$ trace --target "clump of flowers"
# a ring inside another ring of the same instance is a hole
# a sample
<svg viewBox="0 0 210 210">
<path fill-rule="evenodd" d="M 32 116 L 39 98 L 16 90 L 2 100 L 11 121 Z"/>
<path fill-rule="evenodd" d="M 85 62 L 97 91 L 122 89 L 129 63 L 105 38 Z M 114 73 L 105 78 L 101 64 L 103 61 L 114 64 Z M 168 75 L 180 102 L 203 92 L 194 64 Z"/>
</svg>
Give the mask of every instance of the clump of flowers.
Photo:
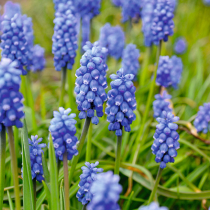
<svg viewBox="0 0 210 210">
<path fill-rule="evenodd" d="M 41 183 L 44 179 L 43 175 L 42 158 L 42 153 L 44 153 L 42 149 L 45 147 L 46 147 L 46 145 L 45 143 L 41 143 L 42 139 L 43 138 L 38 138 L 38 135 L 34 136 L 31 136 L 31 139 L 28 139 L 29 143 L 30 158 L 31 162 L 31 167 L 32 179 L 35 179 Z"/>
<path fill-rule="evenodd" d="M 53 143 L 55 150 L 56 159 L 63 160 L 63 156 L 66 151 L 67 153 L 67 159 L 70 160 L 72 159 L 73 155 L 77 155 L 78 153 L 76 145 L 77 145 L 78 141 L 77 137 L 75 136 L 76 132 L 76 126 L 75 128 L 76 120 L 74 119 L 76 116 L 76 114 L 72 113 L 70 115 L 71 109 L 69 108 L 65 110 L 62 106 L 61 108 L 60 106 L 59 111 L 54 111 L 53 113 L 54 117 L 51 121 L 49 129 L 50 133 L 51 132 Z"/>
<path fill-rule="evenodd" d="M 39 45 L 34 45 L 32 49 L 33 56 L 32 59 L 32 64 L 31 68 L 32 72 L 41 71 L 45 68 L 46 61 L 45 60 L 44 54 L 45 52 L 44 48 L 43 48 Z"/>
<path fill-rule="evenodd" d="M 186 51 L 187 45 L 186 40 L 183 38 L 178 38 L 175 43 L 174 49 L 177 54 L 182 54 Z"/>
<path fill-rule="evenodd" d="M 62 68 L 67 67 L 67 69 L 72 69 L 76 55 L 76 51 L 78 47 L 77 42 L 77 28 L 76 30 L 77 21 L 74 15 L 71 10 L 66 10 L 65 5 L 59 4 L 59 8 L 55 15 L 54 24 L 55 22 L 54 30 L 54 34 L 52 38 L 53 42 L 52 51 L 54 55 L 54 63 L 55 69 L 60 72 Z"/>
<path fill-rule="evenodd" d="M 117 203 L 119 199 L 119 196 L 122 190 L 122 186 L 119 183 L 119 179 L 121 178 L 117 175 L 113 175 L 113 171 L 109 171 L 105 173 L 101 173 L 96 175 L 96 179 L 91 186 L 90 191 L 93 195 L 93 198 L 86 208 L 89 210 L 93 210 L 97 209 L 104 210 L 120 210 L 120 208 L 118 204 Z"/>
<path fill-rule="evenodd" d="M 173 86 L 174 88 L 178 88 L 177 87 L 180 82 L 181 78 L 181 74 L 183 70 L 183 67 L 182 60 L 176 56 L 172 56 L 171 60 L 169 57 L 170 56 L 160 56 L 159 60 L 159 64 L 158 66 L 156 83 L 159 85 L 166 87 Z"/>
<path fill-rule="evenodd" d="M 73 12 L 71 13 L 74 13 L 76 9 L 75 8 L 74 3 L 73 1 L 75 0 L 53 0 L 54 6 L 56 12 L 62 8 L 63 11 L 63 9 L 65 10 L 69 10 Z"/>
<path fill-rule="evenodd" d="M 159 42 L 162 40 L 166 42 L 167 40 L 168 42 L 168 36 L 174 35 L 173 34 L 174 24 L 173 20 L 174 14 L 173 15 L 174 10 L 174 6 L 172 5 L 170 0 L 157 0 L 156 4 L 154 9 L 152 22 L 151 27 L 152 30 L 153 42 L 155 45 L 159 45 Z"/>
<path fill-rule="evenodd" d="M 18 67 L 16 61 L 11 61 L 10 59 L 6 58 L 2 58 L 2 60 L 0 63 L 0 123 L 2 123 L 7 127 L 11 126 L 15 126 L 19 128 L 23 126 L 23 125 L 20 119 L 24 117 L 23 108 L 23 97 L 21 93 L 19 91 L 21 81 L 21 77 L 20 76 L 22 72 Z"/>
<path fill-rule="evenodd" d="M 160 168 L 162 168 L 162 169 L 166 167 L 166 163 L 170 162 L 173 163 L 174 161 L 174 157 L 178 156 L 177 155 L 177 151 L 176 150 L 180 148 L 180 145 L 178 141 L 179 137 L 179 134 L 175 131 L 178 129 L 178 125 L 173 122 L 179 121 L 179 117 L 175 116 L 170 112 L 163 111 L 162 115 L 163 117 L 155 119 L 160 123 L 156 126 L 156 131 L 153 137 L 154 139 L 153 146 L 152 144 L 151 150 L 152 148 L 152 153 L 156 155 L 155 161 L 160 164 Z"/>
<path fill-rule="evenodd" d="M 107 48 L 108 50 L 108 54 L 116 59 L 120 59 L 121 58 L 125 43 L 125 36 L 120 26 L 117 26 L 113 27 L 108 23 L 101 28 L 99 41 L 101 45 L 102 46 Z"/>
<path fill-rule="evenodd" d="M 123 6 L 122 5 L 122 0 L 112 0 L 112 3 L 117 7 Z"/>
<path fill-rule="evenodd" d="M 87 42 L 83 48 L 85 52 L 80 61 L 81 66 L 76 72 L 76 76 L 77 78 L 75 84 L 76 84 L 75 91 L 76 95 L 77 93 L 76 101 L 78 105 L 78 110 L 80 111 L 79 118 L 84 119 L 88 117 L 92 118 L 92 123 L 97 125 L 99 121 L 98 117 L 103 117 L 103 103 L 107 100 L 107 96 L 105 90 L 107 88 L 106 71 L 108 70 L 107 66 L 105 62 L 107 51 L 107 49 L 100 46 L 98 42 L 93 43 Z M 94 114 L 96 110 L 96 115 Z"/>
<path fill-rule="evenodd" d="M 108 96 L 107 107 L 105 111 L 107 115 L 107 121 L 110 122 L 108 129 L 111 131 L 117 131 L 114 133 L 118 136 L 122 136 L 122 131 L 123 127 L 126 132 L 130 132 L 131 131 L 131 127 L 130 126 L 132 123 L 136 118 L 136 116 L 133 111 L 136 109 L 136 104 L 135 93 L 136 89 L 132 81 L 134 77 L 134 75 L 130 74 L 125 75 L 123 69 L 119 69 L 121 70 L 117 71 L 117 75 L 113 74 L 109 76 L 113 80 L 110 84 L 112 89 L 108 92 Z"/>
<path fill-rule="evenodd" d="M 4 12 L 3 17 L 6 16 L 6 18 L 10 19 L 16 14 L 21 14 L 21 8 L 19 4 L 18 3 L 14 3 L 11 1 L 7 1 L 4 6 Z"/>
<path fill-rule="evenodd" d="M 156 2 L 156 0 L 144 0 L 142 4 L 143 4 L 142 9 L 141 15 L 142 19 L 142 31 L 144 35 L 144 40 L 145 46 L 149 47 L 151 46 L 153 42 L 152 25 L 153 18 L 154 14 L 154 10 Z"/>
<path fill-rule="evenodd" d="M 164 112 L 162 111 L 171 112 L 172 110 L 169 106 L 170 104 L 169 99 L 171 99 L 171 95 L 167 94 L 166 90 L 165 92 L 164 90 L 162 94 L 156 94 L 155 97 L 156 100 L 153 102 L 154 118 L 161 117 L 163 117 L 162 113 Z"/>
<path fill-rule="evenodd" d="M 97 161 L 96 163 L 92 163 L 86 162 L 85 165 L 87 166 L 84 166 L 81 168 L 83 172 L 80 176 L 80 180 L 79 187 L 80 187 L 76 195 L 76 196 L 80 202 L 84 205 L 91 201 L 93 197 L 93 195 L 90 191 L 90 188 L 93 182 L 96 181 L 97 178 L 96 174 L 101 172 L 104 170 L 101 168 L 96 168 L 97 165 L 98 167 L 99 162 Z"/>
<path fill-rule="evenodd" d="M 202 107 L 201 105 L 199 108 L 199 110 L 195 119 L 194 124 L 194 125 L 197 130 L 197 132 L 202 132 L 206 134 L 210 129 L 210 103 L 204 103 Z"/>
<path fill-rule="evenodd" d="M 124 50 L 123 52 L 122 59 L 122 67 L 124 70 L 124 74 L 132 74 L 136 76 L 139 68 L 140 67 L 139 62 L 138 60 L 140 55 L 139 51 L 136 47 L 136 45 L 132 44 L 128 44 Z"/>
<path fill-rule="evenodd" d="M 125 22 L 129 20 L 130 19 L 135 18 L 139 19 L 140 15 L 141 15 L 141 11 L 142 1 L 140 0 L 122 0 L 122 17 L 123 17 L 122 21 Z"/>
<path fill-rule="evenodd" d="M 154 202 L 151 203 L 151 204 L 147 206 L 143 206 L 138 209 L 141 210 L 168 210 L 168 208 L 166 207 L 160 207 L 158 203 Z"/>
<path fill-rule="evenodd" d="M 22 17 L 21 15 L 16 13 L 12 18 L 7 18 L 7 16 L 4 16 L 2 23 L 2 34 L 1 39 L 2 57 L 4 58 L 8 58 L 12 60 L 17 62 L 17 67 L 22 70 L 22 74 L 26 74 L 27 73 L 23 68 L 27 63 L 27 56 L 28 50 L 27 41 L 24 34 L 23 27 L 23 22 Z"/>
</svg>

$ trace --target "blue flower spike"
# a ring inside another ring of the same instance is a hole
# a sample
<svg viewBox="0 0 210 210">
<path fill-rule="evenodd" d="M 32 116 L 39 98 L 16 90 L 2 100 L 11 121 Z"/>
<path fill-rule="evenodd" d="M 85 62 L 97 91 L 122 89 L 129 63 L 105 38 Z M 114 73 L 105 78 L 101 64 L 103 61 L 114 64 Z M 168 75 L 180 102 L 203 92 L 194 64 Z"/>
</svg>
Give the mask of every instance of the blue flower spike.
<svg viewBox="0 0 210 210">
<path fill-rule="evenodd" d="M 119 179 L 121 178 L 117 175 L 113 175 L 113 171 L 109 171 L 105 173 L 101 173 L 96 175 L 96 179 L 91 186 L 90 191 L 93 195 L 93 199 L 90 202 L 87 207 L 88 210 L 94 210 L 98 209 L 103 210 L 120 210 L 120 208 L 118 204 L 119 196 L 122 190 L 122 186 L 119 183 Z"/>
<path fill-rule="evenodd" d="M 29 143 L 30 158 L 31 162 L 31 167 L 32 179 L 36 179 L 37 181 L 41 183 L 44 179 L 43 174 L 42 157 L 42 153 L 44 153 L 43 148 L 47 147 L 45 143 L 40 143 L 42 142 L 42 138 L 38 138 L 38 135 L 35 136 L 31 136 L 31 139 L 28 139 Z"/>
<path fill-rule="evenodd" d="M 14 3 L 11 1 L 7 1 L 4 6 L 4 12 L 3 17 L 5 16 L 10 19 L 11 18 L 16 14 L 21 14 L 21 9 L 20 4 L 16 3 Z"/>
<path fill-rule="evenodd" d="M 22 71 L 19 69 L 16 61 L 11 61 L 10 59 L 6 58 L 2 58 L 2 60 L 0 63 L 0 123 L 3 123 L 6 127 L 15 126 L 20 129 L 23 125 L 23 124 L 20 119 L 24 117 L 23 108 L 23 97 L 21 93 L 19 91 L 21 81 L 21 77 Z"/>
<path fill-rule="evenodd" d="M 77 148 L 78 140 L 76 136 L 75 137 L 76 131 L 76 126 L 75 128 L 76 120 L 74 119 L 76 116 L 76 114 L 72 113 L 70 108 L 66 109 L 66 111 L 63 107 L 59 107 L 59 113 L 58 111 L 54 111 L 53 113 L 54 117 L 51 121 L 49 129 L 50 133 L 51 132 L 53 143 L 55 150 L 56 159 L 63 160 L 63 156 L 66 150 L 67 152 L 67 160 L 71 160 L 73 156 L 78 154 Z"/>
<path fill-rule="evenodd" d="M 136 45 L 132 44 L 128 44 L 124 50 L 123 52 L 122 61 L 122 67 L 124 70 L 124 74 L 132 74 L 136 76 L 137 76 L 138 70 L 140 66 L 139 62 L 138 58 L 139 60 L 140 55 L 139 51 L 136 47 Z"/>
<path fill-rule="evenodd" d="M 175 161 L 174 159 L 177 155 L 177 151 L 180 147 L 180 145 L 178 141 L 179 137 L 179 134 L 175 131 L 178 129 L 178 125 L 173 122 L 178 122 L 179 118 L 180 117 L 174 116 L 171 112 L 167 112 L 163 111 L 162 116 L 164 117 L 157 118 L 158 123 L 159 123 L 156 127 L 156 131 L 153 137 L 154 139 L 153 146 L 152 144 L 151 150 L 152 148 L 152 153 L 156 155 L 155 161 L 160 164 L 160 168 L 164 169 L 165 168 L 167 163 L 169 162 L 173 163 Z"/>
<path fill-rule="evenodd" d="M 156 4 L 155 5 L 151 27 L 152 31 L 152 40 L 155 45 L 159 45 L 159 42 L 162 40 L 166 42 L 167 41 L 169 36 L 173 35 L 174 31 L 173 32 L 174 27 L 174 23 L 173 19 L 174 15 L 174 7 L 170 0 L 157 0 Z"/>
<path fill-rule="evenodd" d="M 109 76 L 113 80 L 111 83 L 111 87 L 112 89 L 108 92 L 108 96 L 107 107 L 105 111 L 107 115 L 107 121 L 110 122 L 108 129 L 111 131 L 117 131 L 114 133 L 118 136 L 122 136 L 122 131 L 123 127 L 126 132 L 130 132 L 131 131 L 131 127 L 130 126 L 132 123 L 136 118 L 136 116 L 133 111 L 136 109 L 136 104 L 135 93 L 136 89 L 132 81 L 134 79 L 134 75 L 132 74 L 126 74 L 125 76 L 123 69 L 119 69 L 121 70 L 117 71 L 117 75 L 113 74 Z"/>
<path fill-rule="evenodd" d="M 34 45 L 32 49 L 33 56 L 32 61 L 31 71 L 34 72 L 41 71 L 45 68 L 46 62 L 44 55 L 45 51 L 44 48 L 43 48 L 39 45 Z"/>
<path fill-rule="evenodd" d="M 99 162 L 97 161 L 96 163 L 92 163 L 86 162 L 85 165 L 87 166 L 84 166 L 81 168 L 83 172 L 80 176 L 80 180 L 79 187 L 80 187 L 76 195 L 76 196 L 80 202 L 84 205 L 91 201 L 93 197 L 93 195 L 90 191 L 90 188 L 92 184 L 97 178 L 96 174 L 101 172 L 104 170 L 101 168 L 95 168 L 98 166 Z"/>
<path fill-rule="evenodd" d="M 138 209 L 140 210 L 168 210 L 168 208 L 166 207 L 160 207 L 158 203 L 154 202 L 151 202 L 153 203 L 149 203 L 151 204 L 147 206 L 143 206 Z"/>
<path fill-rule="evenodd" d="M 171 95 L 167 94 L 167 91 L 163 91 L 163 93 L 161 94 L 156 94 L 155 97 L 156 100 L 153 102 L 154 118 L 161 117 L 163 117 L 162 114 L 163 111 L 170 112 L 172 112 L 172 109 L 169 107 L 170 105 L 169 99 L 171 99 Z"/>
<path fill-rule="evenodd" d="M 180 83 L 182 71 L 183 71 L 183 66 L 181 58 L 179 58 L 176 56 L 172 56 L 170 60 L 169 56 L 160 56 L 159 61 L 159 66 L 158 64 L 156 83 L 159 85 L 165 87 L 174 86 L 172 87 L 177 88 L 179 83 Z"/>
<path fill-rule="evenodd" d="M 114 6 L 118 7 L 122 6 L 122 0 L 112 0 L 112 2 L 114 5 Z"/>
<path fill-rule="evenodd" d="M 106 72 L 108 70 L 107 66 L 105 62 L 106 59 L 107 49 L 100 46 L 98 42 L 93 43 L 87 42 L 83 48 L 85 52 L 80 61 L 81 66 L 76 72 L 76 76 L 77 78 L 75 83 L 76 87 L 75 88 L 76 98 L 76 102 L 78 105 L 78 110 L 80 111 L 79 118 L 84 119 L 88 117 L 92 118 L 92 123 L 98 125 L 99 121 L 98 117 L 103 117 L 103 104 L 107 99 L 107 95 L 105 91 L 107 87 Z"/>
<path fill-rule="evenodd" d="M 202 107 L 201 105 L 199 108 L 199 110 L 195 119 L 194 124 L 194 125 L 197 130 L 197 132 L 202 132 L 206 134 L 206 133 L 210 131 L 210 103 L 204 103 Z"/>
<path fill-rule="evenodd" d="M 187 48 L 187 43 L 185 39 L 180 37 L 180 38 L 177 39 L 175 43 L 174 50 L 177 54 L 181 54 L 185 53 L 185 52 Z"/>
<path fill-rule="evenodd" d="M 28 45 L 23 29 L 23 19 L 21 15 L 17 13 L 11 18 L 9 18 L 5 15 L 2 22 L 1 21 L 2 26 L 1 47 L 2 51 L 1 56 L 2 54 L 2 58 L 8 58 L 12 60 L 17 62 L 17 67 L 22 70 L 22 72 L 23 76 L 24 75 L 28 73 L 22 68 L 27 65 L 27 61 Z"/>
<path fill-rule="evenodd" d="M 107 23 L 101 28 L 100 32 L 100 36 L 99 41 L 101 46 L 106 47 L 108 50 L 108 55 L 117 59 L 117 60 L 121 58 L 122 54 L 125 44 L 125 36 L 123 31 L 120 26 L 117 26 L 113 27 L 108 23 Z"/>
<path fill-rule="evenodd" d="M 52 52 L 54 55 L 54 63 L 55 69 L 60 72 L 62 68 L 67 67 L 67 69 L 72 69 L 76 55 L 76 51 L 78 47 L 77 42 L 77 21 L 73 10 L 72 12 L 69 8 L 67 11 L 65 5 L 61 4 L 59 4 L 59 8 L 55 15 L 54 24 L 55 24 L 54 29 L 54 34 L 52 38 L 53 41 Z"/>
</svg>

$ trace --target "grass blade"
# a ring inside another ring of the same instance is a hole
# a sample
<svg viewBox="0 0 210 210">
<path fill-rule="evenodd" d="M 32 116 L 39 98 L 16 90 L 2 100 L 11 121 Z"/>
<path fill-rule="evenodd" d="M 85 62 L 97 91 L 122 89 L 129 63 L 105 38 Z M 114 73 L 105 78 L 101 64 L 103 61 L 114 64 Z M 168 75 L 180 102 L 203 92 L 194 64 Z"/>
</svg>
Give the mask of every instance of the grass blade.
<svg viewBox="0 0 210 210">
<path fill-rule="evenodd" d="M 44 178 L 46 183 L 50 183 L 50 174 L 48 168 L 47 162 L 45 158 L 43 152 L 42 155 L 42 163 L 44 175 Z"/>
<path fill-rule="evenodd" d="M 44 187 L 45 193 L 47 197 L 49 207 L 51 210 L 51 195 L 50 197 L 51 194 L 49 189 L 47 185 L 43 180 L 42 182 Z"/>
<path fill-rule="evenodd" d="M 14 210 L 14 209 L 11 197 L 9 191 L 7 189 L 7 193 L 9 204 L 10 210 Z"/>
<path fill-rule="evenodd" d="M 63 185 L 63 181 L 62 179 L 60 186 L 60 210 L 64 210 L 65 209 L 64 200 L 64 192 Z"/>
</svg>

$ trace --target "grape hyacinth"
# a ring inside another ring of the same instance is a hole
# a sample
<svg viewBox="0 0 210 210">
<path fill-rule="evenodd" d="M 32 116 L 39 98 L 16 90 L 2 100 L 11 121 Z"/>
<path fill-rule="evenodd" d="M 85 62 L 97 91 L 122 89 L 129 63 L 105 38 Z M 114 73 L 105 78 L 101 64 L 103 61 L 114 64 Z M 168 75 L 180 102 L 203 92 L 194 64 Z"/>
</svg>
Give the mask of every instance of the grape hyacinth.
<svg viewBox="0 0 210 210">
<path fill-rule="evenodd" d="M 38 138 L 38 135 L 34 136 L 31 136 L 31 139 L 28 139 L 29 143 L 30 158 L 31 162 L 31 167 L 32 179 L 36 179 L 37 181 L 41 183 L 44 179 L 43 175 L 42 158 L 42 153 L 44 153 L 42 149 L 45 147 L 46 147 L 46 145 L 45 143 L 41 143 L 42 139 L 43 138 Z M 40 143 L 42 144 L 39 144 Z"/>
<path fill-rule="evenodd" d="M 91 201 L 93 197 L 93 195 L 90 191 L 90 188 L 92 184 L 96 179 L 96 174 L 103 171 L 103 169 L 101 168 L 97 168 L 95 167 L 99 164 L 98 160 L 96 163 L 91 163 L 91 164 L 88 162 L 85 163 L 86 166 L 84 166 L 81 168 L 83 172 L 80 176 L 80 181 L 79 186 L 80 188 L 77 193 L 76 196 L 80 202 L 84 205 Z"/>
<path fill-rule="evenodd" d="M 32 62 L 31 71 L 33 72 L 42 71 L 45 67 L 46 62 L 45 59 L 44 55 L 45 51 L 44 48 L 43 48 L 39 45 L 34 45 L 32 49 L 33 56 L 32 58 Z"/>
<path fill-rule="evenodd" d="M 135 93 L 136 89 L 132 81 L 134 77 L 134 75 L 130 74 L 125 75 L 123 69 L 119 69 L 121 70 L 117 71 L 117 75 L 113 74 L 109 76 L 113 80 L 110 84 L 112 89 L 108 92 L 108 96 L 107 107 L 105 111 L 105 112 L 108 116 L 107 117 L 107 121 L 110 122 L 108 129 L 111 131 L 117 131 L 114 133 L 118 136 L 122 136 L 122 131 L 123 127 L 126 132 L 130 132 L 131 131 L 131 127 L 130 126 L 132 123 L 136 118 L 136 116 L 133 111 L 136 109 L 136 104 Z"/>
<path fill-rule="evenodd" d="M 123 52 L 122 59 L 122 67 L 124 70 L 124 74 L 132 74 L 136 76 L 140 65 L 138 60 L 140 55 L 139 51 L 136 47 L 136 45 L 132 44 L 128 44 L 124 50 Z"/>
<path fill-rule="evenodd" d="M 123 31 L 120 26 L 117 26 L 113 27 L 108 23 L 101 28 L 100 32 L 100 36 L 99 41 L 101 45 L 102 46 L 107 48 L 108 50 L 108 54 L 118 60 L 119 59 L 121 58 L 122 54 L 125 44 L 125 36 Z"/>
<path fill-rule="evenodd" d="M 19 14 L 20 16 L 21 12 L 21 8 L 19 4 L 18 3 L 14 3 L 11 1 L 7 1 L 4 6 L 4 12 L 3 17 L 5 16 L 9 19 L 11 19 L 15 14 Z"/>
<path fill-rule="evenodd" d="M 171 99 L 171 95 L 167 94 L 167 91 L 163 91 L 163 93 L 161 94 L 156 94 L 155 97 L 156 100 L 153 102 L 154 118 L 161 117 L 163 117 L 162 112 L 164 111 L 168 112 L 172 112 L 172 110 L 169 106 L 170 104 L 169 99 Z"/>
<path fill-rule="evenodd" d="M 174 8 L 170 1 L 171 0 L 157 0 L 157 2 L 155 6 L 152 22 L 151 26 L 153 39 L 153 43 L 156 45 L 159 45 L 159 42 L 162 40 L 166 42 L 167 40 L 168 42 L 168 36 L 174 35 L 173 34 L 174 24 L 173 20 L 174 14 L 173 15 L 174 9 Z"/>
<path fill-rule="evenodd" d="M 139 19 L 140 15 L 141 17 L 141 13 L 142 1 L 140 0 L 122 0 L 122 6 L 121 4 L 122 8 L 122 22 L 125 22 L 132 18 Z"/>
<path fill-rule="evenodd" d="M 170 60 L 169 56 L 160 56 L 159 61 L 159 63 L 157 71 L 157 76 L 156 83 L 159 85 L 166 87 L 172 86 L 175 88 L 177 88 L 179 83 L 180 83 L 182 71 L 183 71 L 183 67 L 182 60 L 176 56 L 172 56 Z"/>
<path fill-rule="evenodd" d="M 201 105 L 199 108 L 199 110 L 195 119 L 194 124 L 194 125 L 197 130 L 197 132 L 202 132 L 206 134 L 210 129 L 210 103 L 204 103 L 202 107 Z"/>
<path fill-rule="evenodd" d="M 121 178 L 117 175 L 113 175 L 113 171 L 109 171 L 105 173 L 101 173 L 96 175 L 96 179 L 91 186 L 90 191 L 93 195 L 93 198 L 86 208 L 89 210 L 94 210 L 98 209 L 103 210 L 120 210 L 120 208 L 118 204 L 117 203 L 119 199 L 119 196 L 122 190 L 122 186 L 119 183 L 119 179 Z"/>
<path fill-rule="evenodd" d="M 6 58 L 2 58 L 2 60 L 0 63 L 0 123 L 2 123 L 7 127 L 11 126 L 15 126 L 20 129 L 23 125 L 21 121 L 19 120 L 24 117 L 23 108 L 23 97 L 21 93 L 19 91 L 21 80 L 20 76 L 22 72 L 17 66 L 17 62 L 15 61 L 11 61 L 10 59 Z"/>
<path fill-rule="evenodd" d="M 203 0 L 203 3 L 208 6 L 210 6 L 210 0 Z"/>
<path fill-rule="evenodd" d="M 72 11 L 73 15 L 74 14 L 76 9 L 74 5 L 74 1 L 73 3 L 74 0 L 53 0 L 54 6 L 56 12 L 62 8 L 62 12 L 64 10 L 68 10 Z"/>
<path fill-rule="evenodd" d="M 144 40 L 145 46 L 150 47 L 152 45 L 153 41 L 152 28 L 151 29 L 152 23 L 152 22 L 154 14 L 154 10 L 156 2 L 156 0 L 144 0 L 143 2 L 141 15 L 142 21 L 142 31 L 144 35 Z"/>
<path fill-rule="evenodd" d="M 143 206 L 138 209 L 141 210 L 168 210 L 168 208 L 166 207 L 159 207 L 159 204 L 155 202 L 152 202 L 151 204 L 147 206 Z"/>
<path fill-rule="evenodd" d="M 174 50 L 177 54 L 182 54 L 186 51 L 187 45 L 186 40 L 183 38 L 178 38 L 175 43 Z"/>
<path fill-rule="evenodd" d="M 170 112 L 163 111 L 162 115 L 163 117 L 155 119 L 160 123 L 156 126 L 156 131 L 153 137 L 154 139 L 153 146 L 152 144 L 151 150 L 152 148 L 152 153 L 156 155 L 155 161 L 160 164 L 160 168 L 164 169 L 166 167 L 166 163 L 170 162 L 173 163 L 174 161 L 174 157 L 178 156 L 177 155 L 177 151 L 176 150 L 180 148 L 180 145 L 178 141 L 179 137 L 179 134 L 175 131 L 178 129 L 178 125 L 173 122 L 179 121 L 179 117 L 175 116 Z"/>
<path fill-rule="evenodd" d="M 67 152 L 67 159 L 70 160 L 72 159 L 73 155 L 77 155 L 78 153 L 76 145 L 77 145 L 78 141 L 77 137 L 75 136 L 74 136 L 76 132 L 76 126 L 75 128 L 76 120 L 74 119 L 76 116 L 76 114 L 72 113 L 70 115 L 71 109 L 69 108 L 65 110 L 62 106 L 61 108 L 60 106 L 59 111 L 54 111 L 53 113 L 54 117 L 51 121 L 49 129 L 50 133 L 51 132 L 53 143 L 55 150 L 56 159 L 63 160 L 63 156 L 66 150 Z"/>
<path fill-rule="evenodd" d="M 54 63 L 55 69 L 60 72 L 62 68 L 67 67 L 67 69 L 72 69 L 76 55 L 76 51 L 78 47 L 77 42 L 77 31 L 76 29 L 77 21 L 74 15 L 71 10 L 65 10 L 65 5 L 60 4 L 59 10 L 56 12 L 54 22 L 55 23 L 54 30 L 54 34 L 52 38 L 53 42 L 52 51 L 54 55 Z"/>
<path fill-rule="evenodd" d="M 7 16 L 4 16 L 2 23 L 2 33 L 3 33 L 1 37 L 2 43 L 1 41 L 2 57 L 4 58 L 8 58 L 12 60 L 17 62 L 17 67 L 22 70 L 22 72 L 23 76 L 24 75 L 28 73 L 22 68 L 27 64 L 27 54 L 28 52 L 27 41 L 24 34 L 23 27 L 23 21 L 22 16 L 16 13 L 11 19 L 7 18 Z"/>
<path fill-rule="evenodd" d="M 122 0 L 112 0 L 112 3 L 117 7 L 123 6 L 122 5 Z"/>
<path fill-rule="evenodd" d="M 78 110 L 80 111 L 79 118 L 84 120 L 86 117 L 90 117 L 93 124 L 98 124 L 99 120 L 98 117 L 103 117 L 103 103 L 107 100 L 107 96 L 105 90 L 107 87 L 106 72 L 108 69 L 105 60 L 107 52 L 107 49 L 100 46 L 98 42 L 93 43 L 87 42 L 83 48 L 85 52 L 80 61 L 81 66 L 76 72 L 76 76 L 77 78 L 75 82 L 76 86 L 74 90 L 76 94 L 76 101 L 78 105 Z M 95 110 L 97 116 L 95 116 Z"/>
</svg>

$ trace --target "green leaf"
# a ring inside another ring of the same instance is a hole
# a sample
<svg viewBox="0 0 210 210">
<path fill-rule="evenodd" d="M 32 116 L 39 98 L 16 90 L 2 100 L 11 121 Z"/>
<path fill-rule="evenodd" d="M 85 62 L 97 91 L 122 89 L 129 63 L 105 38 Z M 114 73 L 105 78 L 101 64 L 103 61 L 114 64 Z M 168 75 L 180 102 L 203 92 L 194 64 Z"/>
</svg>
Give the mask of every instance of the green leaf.
<svg viewBox="0 0 210 210">
<path fill-rule="evenodd" d="M 35 209 L 34 206 L 33 186 L 32 183 L 31 167 L 30 158 L 29 148 L 28 137 L 28 133 L 27 128 L 26 121 L 24 118 L 24 123 L 22 135 L 22 151 L 23 169 L 23 203 L 24 209 L 28 209 L 33 210 Z"/>
<path fill-rule="evenodd" d="M 10 190 L 7 190 L 7 194 L 9 203 L 10 210 L 14 210 L 14 209 L 11 197 L 9 191 Z"/>
<path fill-rule="evenodd" d="M 3 201 L 4 193 L 5 177 L 5 166 L 6 150 L 6 139 L 5 126 L 2 125 L 2 131 L 0 133 L 0 209 L 3 209 Z"/>
<path fill-rule="evenodd" d="M 59 200 L 58 183 L 58 179 L 57 166 L 55 154 L 54 148 L 51 135 L 50 134 L 49 147 L 49 152 L 50 170 L 50 178 L 51 194 L 51 204 L 52 210 L 59 210 Z"/>
<path fill-rule="evenodd" d="M 124 208 L 122 209 L 125 210 L 129 210 L 131 202 L 134 192 L 135 191 L 132 191 L 127 202 L 126 203 Z"/>
<path fill-rule="evenodd" d="M 51 193 L 47 185 L 44 181 L 42 181 L 44 188 L 47 198 L 49 207 L 51 210 L 51 195 L 50 197 Z"/>
<path fill-rule="evenodd" d="M 45 158 L 43 152 L 42 154 L 42 163 L 44 175 L 45 182 L 48 183 L 46 184 L 50 183 L 50 174 L 48 168 L 47 162 Z"/>
<path fill-rule="evenodd" d="M 39 210 L 46 197 L 46 194 L 44 188 L 40 194 L 39 194 L 36 204 L 36 210 Z"/>
<path fill-rule="evenodd" d="M 60 184 L 60 210 L 64 210 L 65 209 L 65 205 L 64 202 L 65 204 L 64 199 L 64 194 L 63 183 L 63 179 Z"/>
</svg>

